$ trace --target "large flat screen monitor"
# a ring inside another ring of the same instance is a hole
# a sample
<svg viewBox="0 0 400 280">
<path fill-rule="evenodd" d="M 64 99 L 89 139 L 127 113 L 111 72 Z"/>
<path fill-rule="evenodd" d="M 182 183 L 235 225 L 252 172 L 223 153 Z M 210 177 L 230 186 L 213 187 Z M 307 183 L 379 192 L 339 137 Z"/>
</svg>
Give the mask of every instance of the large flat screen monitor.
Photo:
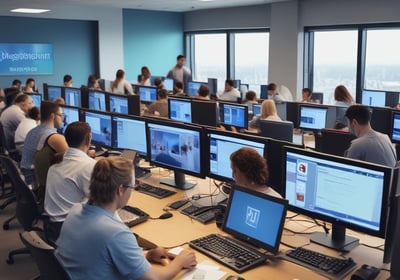
<svg viewBox="0 0 400 280">
<path fill-rule="evenodd" d="M 204 83 L 191 81 L 192 82 L 188 82 L 188 89 L 186 90 L 188 95 L 191 96 L 196 96 L 201 85 L 205 84 Z"/>
<path fill-rule="evenodd" d="M 205 177 L 205 173 L 203 161 L 204 152 L 203 151 L 202 141 L 204 140 L 203 129 L 199 127 L 185 124 L 159 120 L 149 119 L 147 123 L 147 153 L 151 163 L 169 169 L 174 170 L 174 178 L 165 178 L 159 181 L 162 183 L 185 189 L 191 188 L 196 185 L 185 181 L 184 173 L 200 177 Z"/>
<path fill-rule="evenodd" d="M 345 229 L 348 228 L 371 235 L 383 238 L 386 232 L 389 195 L 391 186 L 392 168 L 315 152 L 287 147 L 285 161 L 285 197 L 289 202 L 289 209 L 295 212 L 301 213 L 311 217 L 332 223 L 332 235 L 320 232 L 314 233 L 311 238 L 313 242 L 339 250 L 348 251 L 358 244 L 358 239 L 345 235 Z"/>
<path fill-rule="evenodd" d="M 248 106 L 246 105 L 240 104 L 236 104 L 223 102 L 219 102 L 220 116 L 220 123 L 225 125 L 232 126 L 239 128 L 247 129 L 248 127 Z"/>
<path fill-rule="evenodd" d="M 124 114 L 128 114 L 129 112 L 128 96 L 118 95 L 111 95 L 111 94 L 107 97 L 109 97 L 108 101 L 109 105 L 109 111 L 112 112 Z"/>
<path fill-rule="evenodd" d="M 113 143 L 112 147 L 116 149 L 129 149 L 138 152 L 141 157 L 146 157 L 147 153 L 146 127 L 146 123 L 145 119 L 137 117 L 117 115 L 113 115 L 112 118 Z"/>
<path fill-rule="evenodd" d="M 169 113 L 169 118 L 176 121 L 190 123 L 192 122 L 192 111 L 191 100 L 189 99 L 179 98 L 175 98 L 169 97 L 168 99 Z"/>
<path fill-rule="evenodd" d="M 105 112 L 106 110 L 106 94 L 105 92 L 97 91 L 89 91 L 88 96 L 88 108 L 94 110 L 102 111 Z"/>
<path fill-rule="evenodd" d="M 172 79 L 167 78 L 163 80 L 163 82 L 165 89 L 169 91 L 173 91 L 174 87 L 174 83 L 173 79 Z"/>
<path fill-rule="evenodd" d="M 392 124 L 390 136 L 391 140 L 396 143 L 400 143 L 400 112 L 393 112 L 392 115 Z"/>
<path fill-rule="evenodd" d="M 58 98 L 63 97 L 62 90 L 63 92 L 63 87 L 59 86 L 47 86 L 47 97 L 45 91 L 45 98 L 50 101 L 53 101 L 57 99 Z"/>
<path fill-rule="evenodd" d="M 92 143 L 102 146 L 107 147 L 111 147 L 112 141 L 112 133 L 111 114 L 107 113 L 96 112 L 90 111 L 83 111 L 83 115 L 84 121 L 90 125 L 92 133 Z"/>
<path fill-rule="evenodd" d="M 252 104 L 248 106 L 252 106 L 252 112 L 253 116 L 257 116 L 261 115 L 261 104 L 255 103 L 256 104 Z"/>
<path fill-rule="evenodd" d="M 265 138 L 243 134 L 233 133 L 226 131 L 207 129 L 207 135 L 209 147 L 209 168 L 208 177 L 227 182 L 233 182 L 230 160 L 230 155 L 241 148 L 248 147 L 255 149 L 263 158 L 265 155 L 265 149 L 267 140 Z"/>
<path fill-rule="evenodd" d="M 33 93 L 29 93 L 26 95 L 29 95 L 32 99 L 34 106 L 40 108 L 42 99 L 42 95 L 37 93 L 38 94 Z"/>
<path fill-rule="evenodd" d="M 206 126 L 216 127 L 218 124 L 217 104 L 215 101 L 211 101 L 201 100 L 192 99 L 192 123 L 194 124 L 198 124 Z"/>
<path fill-rule="evenodd" d="M 74 88 L 66 87 L 64 88 L 65 96 L 65 104 L 68 105 L 77 107 L 81 107 L 82 105 L 82 101 L 81 90 L 78 88 Z"/>
<path fill-rule="evenodd" d="M 377 131 L 385 134 L 390 135 L 391 127 L 391 120 L 392 112 L 389 108 L 377 107 L 371 107 L 372 111 L 370 124 L 373 129 Z"/>
<path fill-rule="evenodd" d="M 65 105 L 61 105 L 61 106 L 64 116 L 62 127 L 60 128 L 60 132 L 63 133 L 64 133 L 66 128 L 69 124 L 73 122 L 80 121 L 80 113 L 79 108 L 71 106 Z"/>
<path fill-rule="evenodd" d="M 327 107 L 323 107 L 307 105 L 300 105 L 299 108 L 299 128 L 307 130 L 311 130 L 313 131 L 320 130 L 324 128 L 326 128 L 327 116 L 328 109 Z"/>
<path fill-rule="evenodd" d="M 138 88 L 140 99 L 141 102 L 150 103 L 151 103 L 157 100 L 157 89 L 156 87 L 144 86 L 139 86 Z"/>
<path fill-rule="evenodd" d="M 365 88 L 362 92 L 362 104 L 365 105 L 370 106 L 385 107 L 386 103 L 386 92 L 382 91 L 370 90 L 365 90 Z"/>
</svg>

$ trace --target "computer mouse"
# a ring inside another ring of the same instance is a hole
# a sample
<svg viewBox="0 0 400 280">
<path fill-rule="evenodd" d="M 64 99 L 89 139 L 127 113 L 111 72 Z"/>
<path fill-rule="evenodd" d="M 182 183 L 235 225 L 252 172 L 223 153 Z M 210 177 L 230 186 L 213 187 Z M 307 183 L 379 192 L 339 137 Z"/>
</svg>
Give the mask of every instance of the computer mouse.
<svg viewBox="0 0 400 280">
<path fill-rule="evenodd" d="M 245 280 L 245 279 L 239 276 L 231 275 L 230 275 L 225 279 L 228 280 Z"/>
<path fill-rule="evenodd" d="M 158 217 L 160 218 L 158 219 L 167 219 L 172 217 L 174 215 L 170 212 L 166 212 L 164 213 Z"/>
</svg>

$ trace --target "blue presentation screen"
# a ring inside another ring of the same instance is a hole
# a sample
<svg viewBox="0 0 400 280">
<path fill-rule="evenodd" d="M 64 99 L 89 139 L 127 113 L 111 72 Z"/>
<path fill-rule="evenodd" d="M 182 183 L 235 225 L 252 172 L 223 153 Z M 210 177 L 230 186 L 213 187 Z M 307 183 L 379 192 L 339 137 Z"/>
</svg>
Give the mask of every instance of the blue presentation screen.
<svg viewBox="0 0 400 280">
<path fill-rule="evenodd" d="M 28 44 L 16 43 L 0 43 L 0 75 L 44 75 L 53 74 L 54 70 L 53 59 L 53 44 L 46 44 L 32 43 Z"/>
</svg>

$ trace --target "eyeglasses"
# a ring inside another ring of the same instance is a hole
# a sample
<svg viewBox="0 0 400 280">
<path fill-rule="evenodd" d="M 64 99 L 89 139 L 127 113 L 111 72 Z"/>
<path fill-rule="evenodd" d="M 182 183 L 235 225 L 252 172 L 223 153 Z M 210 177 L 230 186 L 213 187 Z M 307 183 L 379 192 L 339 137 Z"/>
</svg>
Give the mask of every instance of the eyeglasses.
<svg viewBox="0 0 400 280">
<path fill-rule="evenodd" d="M 65 114 L 63 113 L 56 113 L 56 115 L 62 118 L 66 117 L 65 116 Z"/>
<path fill-rule="evenodd" d="M 123 187 L 129 189 L 133 189 L 131 190 L 135 189 L 135 186 L 129 185 L 123 185 Z"/>
</svg>

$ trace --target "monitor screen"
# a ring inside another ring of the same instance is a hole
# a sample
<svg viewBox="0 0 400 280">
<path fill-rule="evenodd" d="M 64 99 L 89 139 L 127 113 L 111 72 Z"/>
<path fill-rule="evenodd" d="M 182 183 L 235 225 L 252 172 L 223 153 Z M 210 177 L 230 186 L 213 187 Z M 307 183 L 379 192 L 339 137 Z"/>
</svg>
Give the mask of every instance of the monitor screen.
<svg viewBox="0 0 400 280">
<path fill-rule="evenodd" d="M 146 102 L 151 103 L 157 100 L 157 88 L 153 87 L 139 86 L 139 90 L 140 100 L 142 102 Z"/>
<path fill-rule="evenodd" d="M 92 143 L 108 147 L 111 147 L 112 131 L 111 119 L 111 115 L 106 113 L 94 112 L 88 111 L 84 111 L 84 120 L 90 125 L 92 132 Z"/>
<path fill-rule="evenodd" d="M 42 98 L 41 94 L 28 94 L 32 99 L 34 106 L 40 108 L 41 104 Z"/>
<path fill-rule="evenodd" d="M 252 104 L 252 108 L 253 116 L 257 116 L 261 115 L 261 104 Z"/>
<path fill-rule="evenodd" d="M 192 123 L 191 103 L 190 99 L 177 98 L 168 98 L 169 112 L 169 118 L 176 121 Z"/>
<path fill-rule="evenodd" d="M 230 155 L 241 148 L 246 147 L 250 147 L 254 149 L 264 158 L 265 153 L 266 139 L 259 137 L 235 133 L 231 133 L 226 131 L 212 130 L 208 130 L 207 135 L 209 146 L 209 172 L 208 176 L 215 179 L 229 182 L 233 182 L 232 172 L 230 162 Z"/>
<path fill-rule="evenodd" d="M 233 126 L 238 128 L 242 128 L 247 129 L 248 125 L 248 106 L 246 105 L 236 104 L 221 102 L 219 103 L 220 109 L 220 123 L 223 124 Z"/>
<path fill-rule="evenodd" d="M 173 91 L 174 86 L 174 82 L 173 79 L 165 78 L 167 79 L 164 79 L 163 83 L 166 90 L 171 91 Z"/>
<path fill-rule="evenodd" d="M 202 132 L 202 128 L 188 125 L 164 121 L 149 120 L 147 124 L 147 134 L 148 156 L 151 162 L 159 166 L 179 171 L 201 177 L 204 177 L 202 167 L 202 148 L 201 144 Z"/>
<path fill-rule="evenodd" d="M 47 89 L 47 97 L 49 101 L 53 101 L 57 99 L 58 98 L 62 97 L 62 87 L 52 86 L 48 86 Z"/>
<path fill-rule="evenodd" d="M 388 203 L 392 172 L 391 168 L 310 151 L 291 148 L 286 147 L 285 164 L 285 198 L 289 200 L 290 209 L 317 219 L 321 219 L 332 223 L 334 237 L 336 229 L 346 227 L 379 237 L 384 237 L 387 220 Z M 311 240 L 329 246 L 325 241 L 330 242 L 337 240 L 322 240 L 318 237 Z M 337 249 L 346 250 L 346 246 L 352 246 L 348 244 L 339 244 Z M 344 229 L 342 235 L 338 240 L 345 242 Z"/>
<path fill-rule="evenodd" d="M 65 87 L 64 92 L 65 90 L 65 104 L 72 106 L 81 107 L 81 90 L 77 88 L 73 88 Z"/>
<path fill-rule="evenodd" d="M 192 99 L 192 123 L 207 126 L 216 127 L 218 124 L 217 103 L 214 101 L 208 101 Z"/>
<path fill-rule="evenodd" d="M 299 120 L 299 128 L 306 129 L 315 130 L 319 130 L 325 128 L 326 126 L 327 113 L 328 109 L 327 107 L 323 107 L 311 106 L 300 105 L 299 112 L 300 113 Z"/>
<path fill-rule="evenodd" d="M 362 104 L 365 105 L 370 106 L 385 107 L 386 103 L 386 92 L 382 91 L 364 90 L 362 92 Z"/>
<path fill-rule="evenodd" d="M 106 105 L 105 98 L 106 94 L 103 92 L 93 91 L 89 91 L 88 98 L 89 109 L 101 111 L 106 111 Z"/>
<path fill-rule="evenodd" d="M 223 230 L 237 238 L 244 240 L 260 248 L 262 248 L 274 254 L 278 253 L 286 214 L 287 202 L 288 201 L 274 197 L 246 188 L 235 185 L 231 190 L 225 220 L 223 226 Z"/>
<path fill-rule="evenodd" d="M 260 99 L 268 99 L 268 85 L 260 85 Z"/>
<path fill-rule="evenodd" d="M 400 143 L 400 112 L 393 112 L 392 117 L 392 121 L 391 138 L 392 142 Z"/>
<path fill-rule="evenodd" d="M 132 116 L 112 116 L 113 132 L 114 137 L 113 140 L 113 148 L 120 149 L 129 149 L 138 152 L 141 156 L 146 157 L 147 153 L 146 130 L 146 123 L 144 119 L 131 117 Z M 131 133 L 134 132 L 135 136 L 133 138 Z"/>
<path fill-rule="evenodd" d="M 195 82 L 191 81 L 192 82 L 188 82 L 188 86 L 187 93 L 189 96 L 196 96 L 198 92 L 198 90 L 203 83 L 199 82 Z"/>
<path fill-rule="evenodd" d="M 123 114 L 127 114 L 129 113 L 128 106 L 128 96 L 116 95 L 111 95 L 110 93 L 109 98 L 109 111 Z"/>
<path fill-rule="evenodd" d="M 61 106 L 64 116 L 64 118 L 61 130 L 62 133 L 64 133 L 67 126 L 71 123 L 80 120 L 80 115 L 79 108 L 75 107 L 71 107 L 63 105 Z"/>
</svg>

